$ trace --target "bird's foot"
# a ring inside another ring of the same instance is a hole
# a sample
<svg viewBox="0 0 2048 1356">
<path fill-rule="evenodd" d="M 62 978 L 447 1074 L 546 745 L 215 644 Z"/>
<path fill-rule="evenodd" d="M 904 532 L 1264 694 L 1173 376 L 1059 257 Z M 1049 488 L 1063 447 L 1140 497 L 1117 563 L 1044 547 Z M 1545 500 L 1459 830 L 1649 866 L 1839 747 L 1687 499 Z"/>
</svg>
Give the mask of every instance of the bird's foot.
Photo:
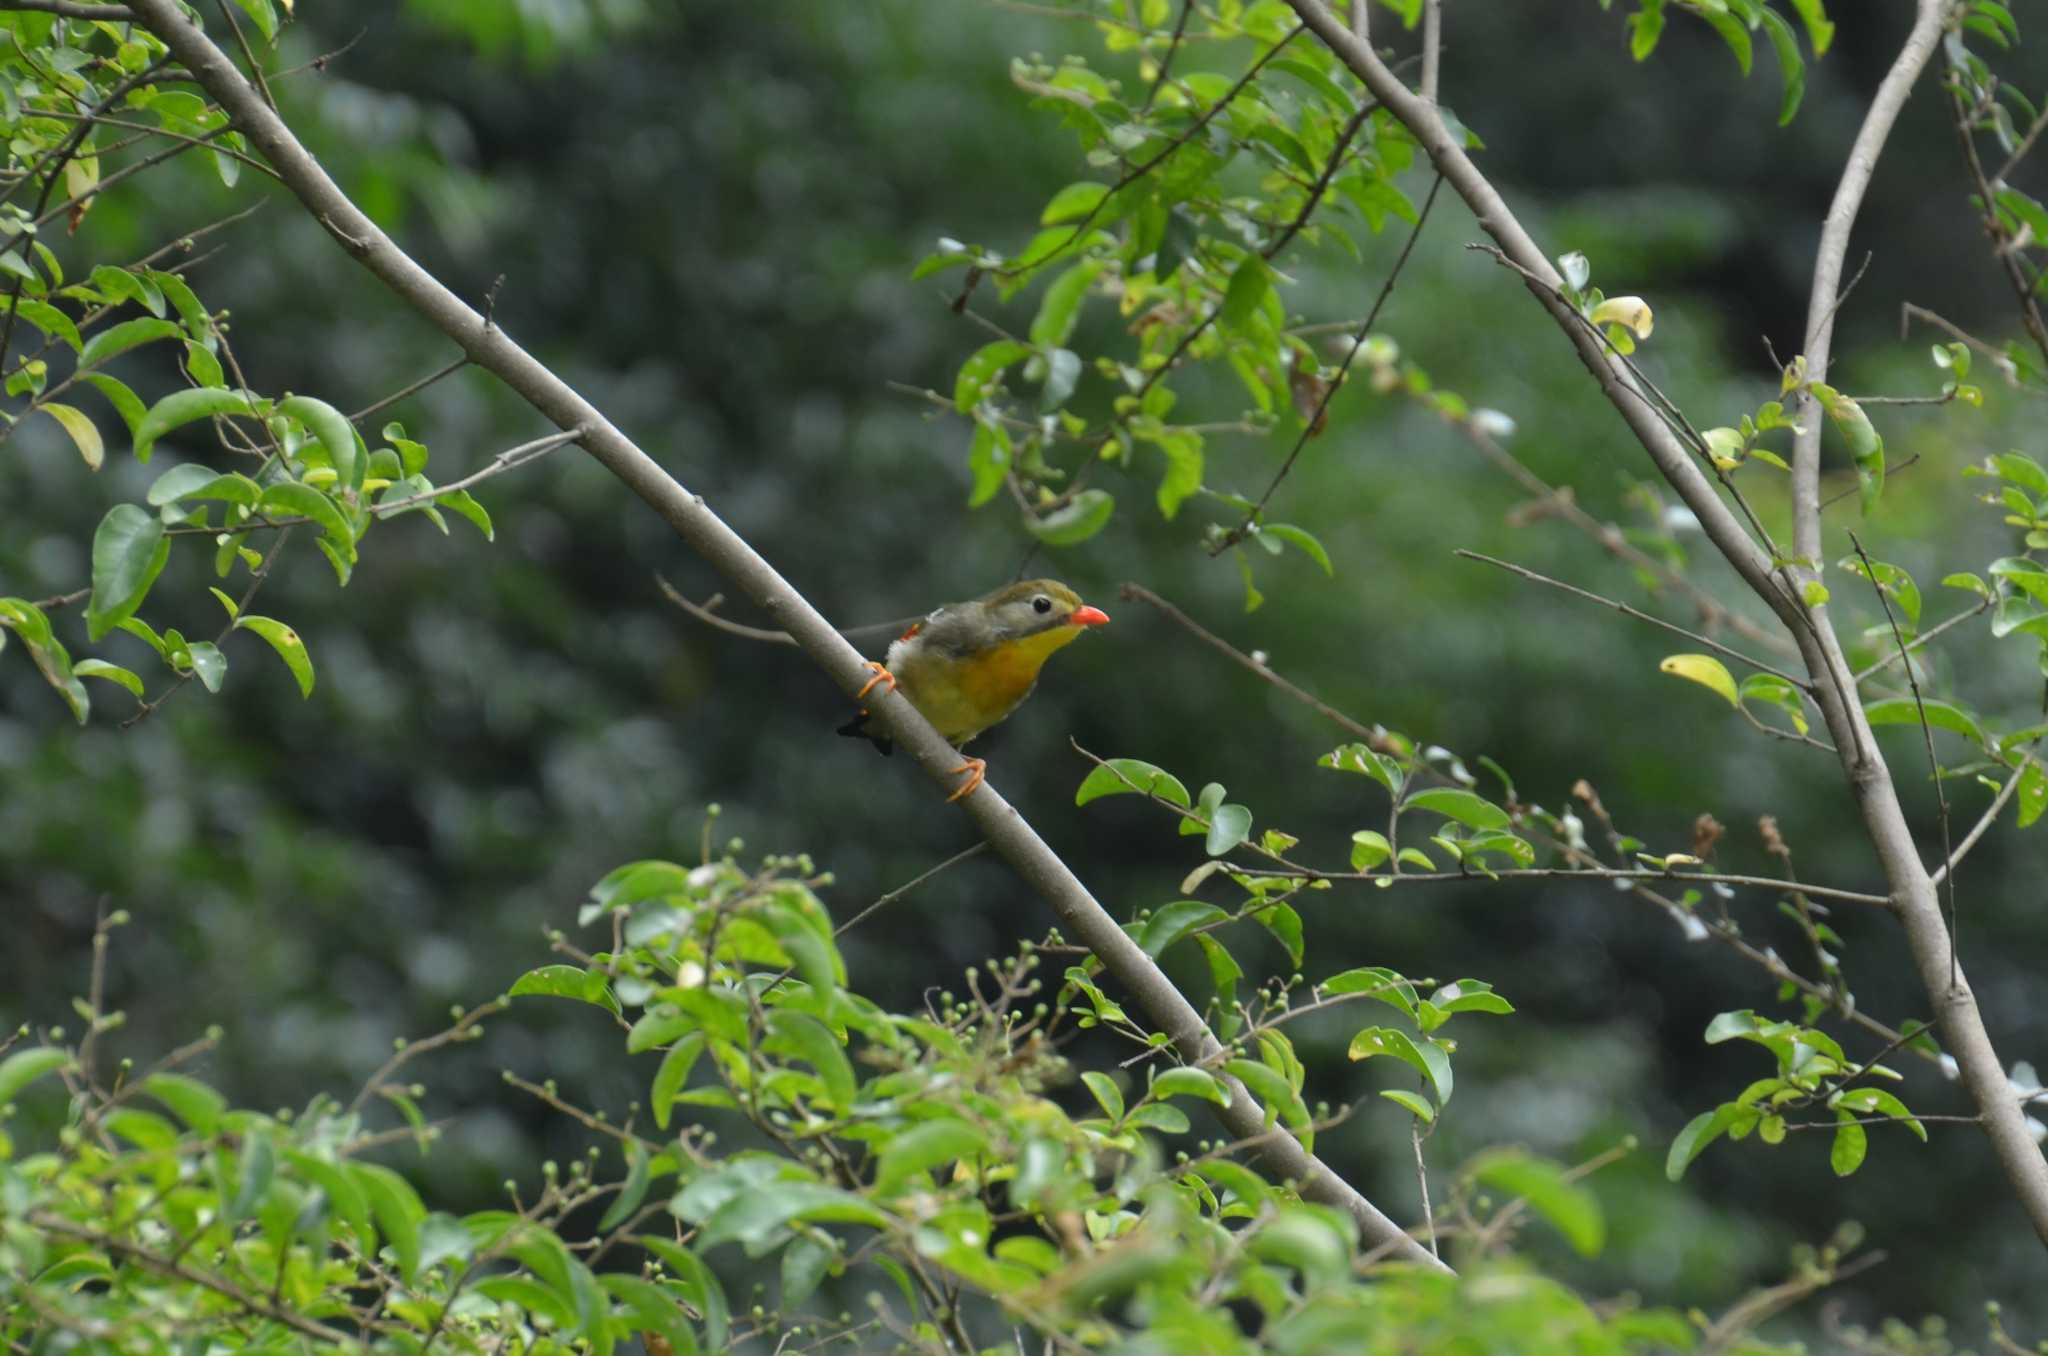
<svg viewBox="0 0 2048 1356">
<path fill-rule="evenodd" d="M 970 757 L 952 771 L 956 774 L 967 774 L 967 780 L 947 798 L 948 803 L 959 801 L 981 786 L 985 779 L 986 760 Z"/>
<path fill-rule="evenodd" d="M 897 688 L 897 679 L 878 661 L 864 661 L 864 666 L 872 671 L 874 675 L 856 694 L 856 701 L 865 698 L 876 686 L 885 682 L 892 691 Z"/>
</svg>

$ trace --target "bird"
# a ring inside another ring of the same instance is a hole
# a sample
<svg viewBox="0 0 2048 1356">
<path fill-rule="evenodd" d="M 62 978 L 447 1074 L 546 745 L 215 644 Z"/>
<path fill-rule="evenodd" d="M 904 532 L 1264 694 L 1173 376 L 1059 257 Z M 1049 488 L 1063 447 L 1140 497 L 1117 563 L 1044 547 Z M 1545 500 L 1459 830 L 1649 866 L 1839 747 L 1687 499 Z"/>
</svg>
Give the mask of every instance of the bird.
<svg viewBox="0 0 2048 1356">
<path fill-rule="evenodd" d="M 1086 604 L 1066 585 L 1047 578 L 1012 583 L 976 600 L 941 606 L 910 626 L 890 646 L 883 661 L 865 661 L 874 675 L 855 697 L 859 700 L 882 683 L 901 693 L 938 732 L 958 747 L 1008 717 L 1032 693 L 1045 660 L 1089 629 L 1111 620 L 1103 610 Z M 872 727 L 870 710 L 863 708 L 852 721 L 837 730 L 840 735 L 868 738 L 884 756 L 892 751 L 892 740 Z M 984 781 L 986 761 L 970 756 L 952 771 L 968 778 L 947 800 L 962 800 Z"/>
</svg>

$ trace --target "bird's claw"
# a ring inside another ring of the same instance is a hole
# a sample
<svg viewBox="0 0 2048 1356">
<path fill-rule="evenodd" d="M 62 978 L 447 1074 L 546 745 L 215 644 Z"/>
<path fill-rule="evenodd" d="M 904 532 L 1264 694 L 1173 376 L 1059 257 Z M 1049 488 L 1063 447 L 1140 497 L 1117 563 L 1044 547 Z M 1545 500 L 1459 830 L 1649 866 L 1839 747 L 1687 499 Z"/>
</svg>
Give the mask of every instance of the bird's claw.
<svg viewBox="0 0 2048 1356">
<path fill-rule="evenodd" d="M 874 676 L 856 693 L 856 700 L 864 699 L 877 685 L 886 682 L 892 692 L 897 686 L 897 679 L 878 661 L 864 661 L 864 666 L 872 671 Z"/>
<path fill-rule="evenodd" d="M 951 770 L 955 774 L 967 774 L 967 780 L 946 799 L 948 803 L 959 801 L 981 786 L 985 779 L 986 761 L 979 758 L 967 758 L 962 764 Z"/>
</svg>

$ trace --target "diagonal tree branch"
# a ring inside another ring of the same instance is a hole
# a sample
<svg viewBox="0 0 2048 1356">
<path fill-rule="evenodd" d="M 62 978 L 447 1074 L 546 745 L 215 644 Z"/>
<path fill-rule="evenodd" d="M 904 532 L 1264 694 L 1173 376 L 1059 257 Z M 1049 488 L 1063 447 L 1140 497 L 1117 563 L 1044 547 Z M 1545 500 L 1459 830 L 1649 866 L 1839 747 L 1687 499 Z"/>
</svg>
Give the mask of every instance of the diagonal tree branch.
<svg viewBox="0 0 2048 1356">
<path fill-rule="evenodd" d="M 1781 576 L 1676 436 L 1644 405 L 1618 359 L 1605 354 L 1557 293 L 1558 274 L 1490 182 L 1471 162 L 1429 102 L 1402 84 L 1368 45 L 1360 41 L 1322 0 L 1284 0 L 1415 138 L 1563 329 L 1596 381 L 1669 483 L 1698 518 L 1710 541 L 1793 633 L 1879 864 L 1917 972 L 1933 1005 L 1934 1019 L 1974 1101 L 2008 1183 L 2039 1237 L 2048 1244 L 2048 1161 L 2031 1135 L 1951 944 L 1937 895 L 1900 806 L 1895 784 L 1856 697 L 1853 676 L 1824 610 L 1808 610 L 1786 585 L 1804 572 L 1789 569 Z M 1819 337 L 1824 360 L 1849 228 L 1899 107 L 1932 52 L 1947 13 L 1947 0 L 1916 0 L 1916 23 L 1880 89 L 1854 149 L 1822 238 L 1809 345 Z M 1819 558 L 1818 503 L 1814 483 L 1795 489 L 1796 551 Z M 1809 346 L 1809 372 L 1818 371 Z"/>
<path fill-rule="evenodd" d="M 362 265 L 460 347 L 474 364 L 493 373 L 559 428 L 583 430 L 583 446 L 700 554 L 772 617 L 850 698 L 872 677 L 861 656 L 799 592 L 695 494 L 690 493 L 574 389 L 405 253 L 351 202 L 222 51 L 185 14 L 177 0 L 134 0 L 135 16 L 162 40 L 278 172 L 309 213 Z M 1050 906 L 1072 935 L 1087 945 L 1189 1062 L 1199 1064 L 1221 1048 L 1198 1012 L 1014 808 L 985 782 L 961 802 L 989 843 Z M 1437 1269 L 1443 1264 L 1289 1134 L 1265 1139 L 1259 1151 L 1271 1172 L 1298 1183 L 1306 1198 L 1343 1208 L 1358 1221 L 1367 1246 L 1385 1246 L 1401 1258 Z M 890 735 L 941 785 L 951 785 L 960 755 L 896 692 L 871 695 L 867 703 Z M 1232 1100 L 1217 1113 L 1235 1137 L 1264 1135 L 1265 1110 L 1239 1081 L 1225 1076 Z"/>
<path fill-rule="evenodd" d="M 1852 147 L 1824 222 L 1813 275 L 1803 350 L 1810 379 L 1821 382 L 1826 377 L 1849 237 L 1882 150 L 1908 94 L 1935 50 L 1946 14 L 1946 0 L 1917 0 L 1915 21 L 1906 43 L 1874 96 Z M 1817 567 L 1822 555 L 1819 495 L 1821 420 L 1813 395 L 1802 392 L 1797 407 L 1793 467 L 1794 553 Z"/>
</svg>

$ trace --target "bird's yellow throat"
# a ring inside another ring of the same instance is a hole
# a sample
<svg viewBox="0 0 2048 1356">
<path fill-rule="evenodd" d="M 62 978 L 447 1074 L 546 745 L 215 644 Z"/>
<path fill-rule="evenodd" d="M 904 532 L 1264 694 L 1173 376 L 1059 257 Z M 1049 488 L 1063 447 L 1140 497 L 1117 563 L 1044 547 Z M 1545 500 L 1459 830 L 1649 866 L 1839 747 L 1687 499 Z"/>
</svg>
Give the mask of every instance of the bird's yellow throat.
<svg viewBox="0 0 2048 1356">
<path fill-rule="evenodd" d="M 1060 624 L 1038 633 L 998 644 L 981 653 L 963 658 L 957 666 L 957 684 L 966 698 L 978 708 L 1006 711 L 1023 699 L 1037 679 L 1044 662 L 1053 653 L 1079 637 L 1085 627 Z"/>
</svg>

